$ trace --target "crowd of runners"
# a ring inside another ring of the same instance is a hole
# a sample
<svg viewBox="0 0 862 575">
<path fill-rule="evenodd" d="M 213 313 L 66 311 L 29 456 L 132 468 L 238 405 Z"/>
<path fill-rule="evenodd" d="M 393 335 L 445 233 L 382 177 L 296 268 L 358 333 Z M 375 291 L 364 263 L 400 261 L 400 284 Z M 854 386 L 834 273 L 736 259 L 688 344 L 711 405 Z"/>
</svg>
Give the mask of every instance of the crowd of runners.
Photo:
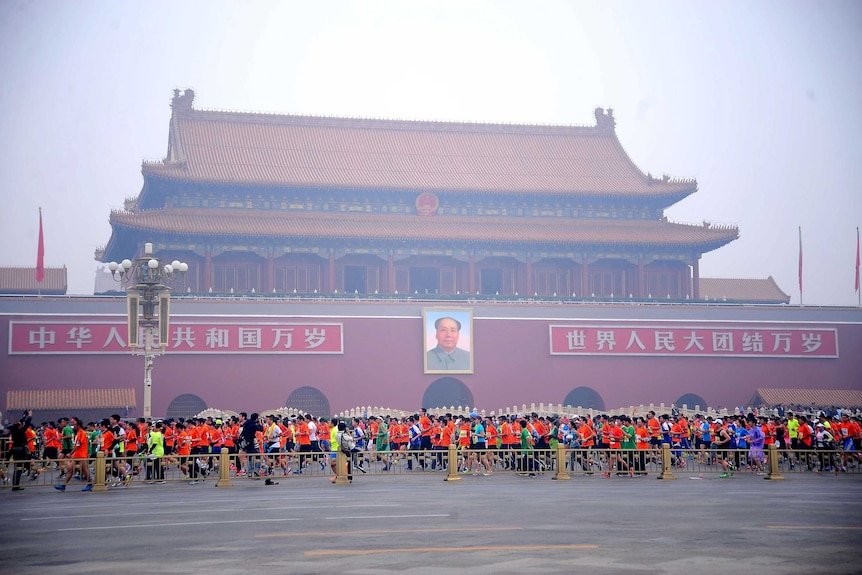
<svg viewBox="0 0 862 575">
<path fill-rule="evenodd" d="M 190 485 L 203 481 L 216 466 L 223 447 L 231 454 L 231 472 L 238 477 L 261 477 L 271 484 L 278 475 L 335 472 L 335 453 L 341 449 L 349 454 L 349 472 L 387 472 L 396 464 L 407 470 L 448 471 L 450 445 L 457 446 L 459 473 L 488 476 L 501 469 L 531 478 L 554 465 L 552 453 L 561 444 L 568 450 L 567 469 L 588 474 L 643 476 L 661 459 L 663 443 L 671 445 L 672 465 L 682 469 L 694 457 L 699 464 L 721 467 L 721 477 L 732 477 L 740 468 L 761 474 L 766 472 L 766 452 L 773 443 L 790 469 L 801 466 L 810 471 L 839 473 L 860 463 L 862 431 L 858 414 L 844 410 L 821 412 L 814 417 L 787 412 L 782 416 L 762 416 L 753 412 L 725 417 L 697 415 L 690 420 L 679 413 L 582 417 L 543 416 L 535 413 L 506 416 L 431 414 L 424 409 L 408 417 L 376 416 L 347 419 L 322 418 L 311 415 L 284 416 L 241 413 L 228 419 L 209 417 L 169 420 L 125 419 L 116 414 L 102 421 L 85 423 L 76 417 L 34 425 L 27 411 L 7 432 L 3 459 L 9 459 L 12 489 L 22 490 L 22 477 L 34 481 L 46 470 L 54 470 L 57 489 L 63 491 L 73 478 L 84 483 L 83 490 L 93 489 L 91 467 L 99 450 L 105 454 L 107 485 L 126 486 L 137 474 L 150 483 L 164 483 L 166 468 L 173 466 Z M 0 467 L 0 480 L 9 482 L 5 467 Z"/>
</svg>

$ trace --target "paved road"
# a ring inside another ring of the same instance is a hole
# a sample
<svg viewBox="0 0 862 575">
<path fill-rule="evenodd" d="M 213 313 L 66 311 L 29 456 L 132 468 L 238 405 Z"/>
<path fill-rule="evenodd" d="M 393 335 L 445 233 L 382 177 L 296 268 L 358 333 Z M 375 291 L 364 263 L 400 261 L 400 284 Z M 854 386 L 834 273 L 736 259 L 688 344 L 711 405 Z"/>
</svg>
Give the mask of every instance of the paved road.
<svg viewBox="0 0 862 575">
<path fill-rule="evenodd" d="M 66 575 L 103 573 L 210 574 L 268 573 L 272 574 L 355 573 L 453 574 L 566 573 L 587 569 L 591 574 L 633 573 L 654 574 L 741 572 L 762 574 L 859 573 L 862 559 L 862 476 L 794 476 L 778 483 L 751 476 L 694 480 L 683 474 L 677 481 L 579 476 L 570 481 L 498 475 L 491 477 L 466 477 L 458 483 L 446 483 L 438 476 L 359 477 L 352 485 L 332 485 L 326 478 L 284 481 L 272 486 L 246 480 L 229 489 L 214 488 L 210 480 L 203 484 L 136 485 L 103 493 L 56 492 L 47 487 L 0 493 L 0 572 L 19 575 L 61 572 Z"/>
</svg>

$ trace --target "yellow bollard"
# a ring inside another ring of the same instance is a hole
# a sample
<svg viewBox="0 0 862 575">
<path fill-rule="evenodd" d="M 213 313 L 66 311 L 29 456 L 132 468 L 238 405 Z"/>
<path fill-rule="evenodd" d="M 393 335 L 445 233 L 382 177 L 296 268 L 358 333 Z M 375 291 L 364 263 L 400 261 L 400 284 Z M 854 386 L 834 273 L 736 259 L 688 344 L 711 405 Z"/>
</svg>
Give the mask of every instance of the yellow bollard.
<svg viewBox="0 0 862 575">
<path fill-rule="evenodd" d="M 351 483 L 348 477 L 347 468 L 348 466 L 347 461 L 348 455 L 340 450 L 336 454 L 336 479 L 332 482 L 335 484 L 347 484 Z"/>
<path fill-rule="evenodd" d="M 96 453 L 95 474 L 95 480 L 93 486 L 93 491 L 100 492 L 108 491 L 106 484 L 106 462 L 105 453 L 101 450 Z"/>
<path fill-rule="evenodd" d="M 462 480 L 458 473 L 458 465 L 457 446 L 453 444 L 450 444 L 448 450 L 448 473 L 444 480 L 449 482 L 460 481 Z"/>
<path fill-rule="evenodd" d="M 778 464 L 778 458 L 779 458 L 777 446 L 774 443 L 769 445 L 768 451 L 769 465 L 769 470 L 764 479 L 771 480 L 785 480 L 779 469 Z"/>
<path fill-rule="evenodd" d="M 214 487 L 232 487 L 234 486 L 230 477 L 230 455 L 229 451 L 226 447 L 222 447 L 220 451 L 219 460 L 219 478 Z"/>
<path fill-rule="evenodd" d="M 674 480 L 676 479 L 672 471 L 672 458 L 670 444 L 666 443 L 662 443 L 662 470 L 657 479 Z"/>
<path fill-rule="evenodd" d="M 558 444 L 556 451 L 556 458 L 557 474 L 551 479 L 558 480 L 572 480 L 566 470 L 566 449 L 564 444 Z"/>
</svg>

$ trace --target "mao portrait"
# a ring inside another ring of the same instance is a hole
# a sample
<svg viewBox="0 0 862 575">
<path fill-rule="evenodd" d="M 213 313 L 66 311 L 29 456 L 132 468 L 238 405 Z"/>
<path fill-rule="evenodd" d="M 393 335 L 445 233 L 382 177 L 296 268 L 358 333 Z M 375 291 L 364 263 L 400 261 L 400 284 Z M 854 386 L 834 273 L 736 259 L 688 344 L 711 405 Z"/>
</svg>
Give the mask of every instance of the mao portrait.
<svg viewBox="0 0 862 575">
<path fill-rule="evenodd" d="M 472 310 L 456 309 L 424 309 L 423 313 L 425 361 L 424 368 L 424 373 L 473 373 L 472 340 Z"/>
</svg>

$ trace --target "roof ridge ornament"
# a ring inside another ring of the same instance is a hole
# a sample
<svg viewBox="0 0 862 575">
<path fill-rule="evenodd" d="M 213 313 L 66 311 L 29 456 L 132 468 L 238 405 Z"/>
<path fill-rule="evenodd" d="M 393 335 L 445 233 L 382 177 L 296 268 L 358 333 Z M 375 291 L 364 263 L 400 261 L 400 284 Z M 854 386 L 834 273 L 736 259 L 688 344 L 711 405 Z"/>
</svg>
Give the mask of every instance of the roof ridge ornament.
<svg viewBox="0 0 862 575">
<path fill-rule="evenodd" d="M 174 89 L 171 105 L 174 115 L 186 115 L 192 111 L 195 94 L 194 89 L 188 88 L 181 92 L 179 89 Z"/>
<path fill-rule="evenodd" d="M 596 120 L 596 126 L 600 131 L 607 132 L 614 132 L 615 128 L 615 120 L 613 116 L 613 109 L 611 108 L 604 109 L 598 106 L 594 111 Z"/>
</svg>

